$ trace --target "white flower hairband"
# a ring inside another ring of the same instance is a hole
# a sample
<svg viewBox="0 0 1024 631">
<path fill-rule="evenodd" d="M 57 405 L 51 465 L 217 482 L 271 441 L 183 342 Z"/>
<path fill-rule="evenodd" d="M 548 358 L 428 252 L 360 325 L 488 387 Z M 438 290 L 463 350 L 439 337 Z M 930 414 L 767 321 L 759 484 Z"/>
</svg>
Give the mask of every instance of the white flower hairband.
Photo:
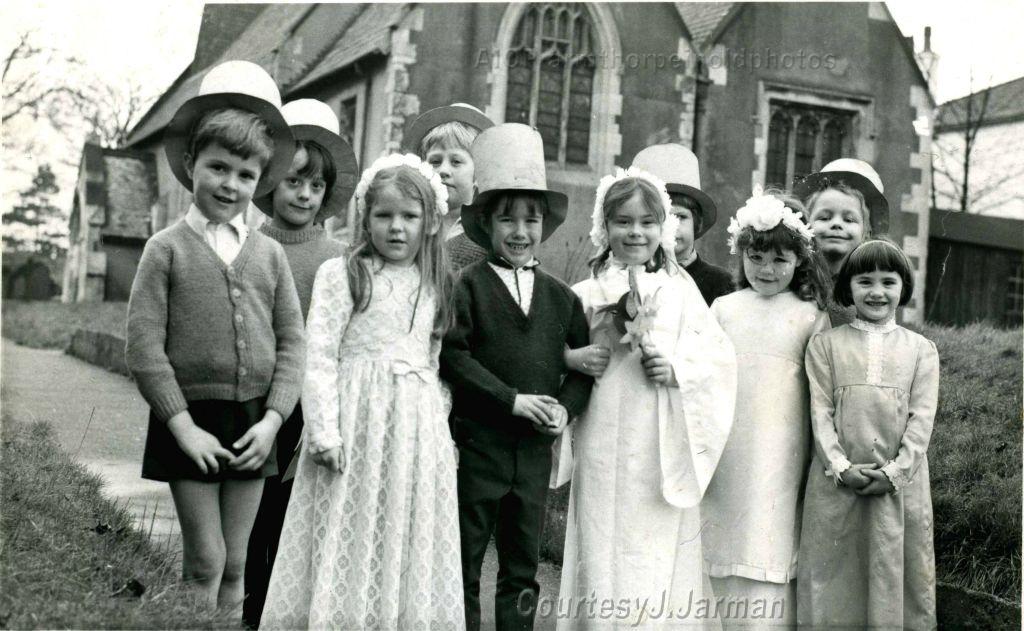
<svg viewBox="0 0 1024 631">
<path fill-rule="evenodd" d="M 663 223 L 660 244 L 670 255 L 674 252 L 676 233 L 679 222 L 678 218 L 672 213 L 671 199 L 668 193 L 665 182 L 656 176 L 636 167 L 632 166 L 625 170 L 617 167 L 614 174 L 605 176 L 599 181 L 592 218 L 592 228 L 590 232 L 590 238 L 594 245 L 601 249 L 608 247 L 608 236 L 604 214 L 604 200 L 611 186 L 617 182 L 630 177 L 644 180 L 650 183 L 658 190 L 664 210 L 665 218 Z"/>
<path fill-rule="evenodd" d="M 366 209 L 365 195 L 379 171 L 384 169 L 402 166 L 407 166 L 416 170 L 427 179 L 435 196 L 435 200 L 439 215 L 444 216 L 448 214 L 448 192 L 440 177 L 427 162 L 423 162 L 416 154 L 404 154 L 397 153 L 381 157 L 374 161 L 371 166 L 364 170 L 354 192 L 359 213 L 365 213 Z"/>
<path fill-rule="evenodd" d="M 737 254 L 736 243 L 741 232 L 748 227 L 755 231 L 762 232 L 770 230 L 781 223 L 809 243 L 813 244 L 813 232 L 803 221 L 800 213 L 786 206 L 782 200 L 772 195 L 766 195 L 760 185 L 755 185 L 753 194 L 737 212 L 735 217 L 731 219 L 727 231 L 731 236 L 728 240 L 731 254 Z"/>
</svg>

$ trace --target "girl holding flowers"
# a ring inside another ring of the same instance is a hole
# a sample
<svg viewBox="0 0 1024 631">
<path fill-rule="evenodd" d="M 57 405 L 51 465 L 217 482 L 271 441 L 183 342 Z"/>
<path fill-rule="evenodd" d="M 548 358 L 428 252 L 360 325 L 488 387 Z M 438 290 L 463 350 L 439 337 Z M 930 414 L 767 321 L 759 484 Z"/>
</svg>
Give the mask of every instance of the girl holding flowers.
<svg viewBox="0 0 1024 631">
<path fill-rule="evenodd" d="M 450 323 L 452 286 L 443 249 L 443 219 L 447 211 L 447 193 L 439 177 L 415 155 L 391 155 L 378 160 L 364 172 L 355 192 L 360 215 L 356 240 L 350 254 L 324 262 L 316 274 L 307 326 L 308 347 L 302 401 L 306 424 L 305 437 L 260 628 L 375 629 L 456 629 L 464 627 L 455 455 L 448 427 L 450 401 L 437 377 L 440 339 Z"/>
<path fill-rule="evenodd" d="M 722 452 L 731 425 L 736 386 L 736 360 L 732 345 L 716 322 L 691 277 L 673 261 L 676 227 L 669 196 L 663 181 L 637 168 L 603 178 L 597 192 L 591 238 L 601 251 L 591 262 L 593 276 L 572 288 L 581 298 L 590 329 L 590 343 L 610 348 L 610 358 L 595 386 L 585 412 L 571 425 L 572 439 L 562 439 L 556 483 L 572 478 L 559 607 L 559 628 L 576 628 L 695 623 L 692 602 L 712 596 L 702 570 L 700 501 Z M 589 606 L 605 602 L 631 603 L 608 616 L 590 615 Z"/>
<path fill-rule="evenodd" d="M 723 620 L 725 628 L 744 628 L 794 626 L 796 622 L 795 583 L 803 483 L 810 459 L 810 429 L 807 379 L 803 369 L 804 352 L 811 335 L 830 327 L 826 309 L 830 286 L 827 269 L 813 247 L 813 233 L 802 220 L 803 206 L 797 199 L 778 192 L 762 193 L 759 186 L 729 225 L 731 251 L 738 259 L 738 292 L 718 298 L 710 308 L 735 347 L 740 368 L 736 410 L 731 433 L 704 501 L 704 558 L 716 597 L 748 603 L 758 599 L 781 604 L 782 619 L 749 615 Z"/>
</svg>

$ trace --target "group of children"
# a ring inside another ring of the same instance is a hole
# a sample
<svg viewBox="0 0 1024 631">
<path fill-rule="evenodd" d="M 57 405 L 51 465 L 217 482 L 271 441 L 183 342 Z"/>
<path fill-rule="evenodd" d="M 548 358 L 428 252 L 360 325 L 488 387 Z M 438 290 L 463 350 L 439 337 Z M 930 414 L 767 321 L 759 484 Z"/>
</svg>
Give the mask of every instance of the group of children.
<svg viewBox="0 0 1024 631">
<path fill-rule="evenodd" d="M 493 123 L 474 107 L 459 103 L 425 112 L 406 136 L 409 152 L 382 157 L 361 173 L 329 105 L 308 99 L 281 105 L 278 88 L 261 68 L 243 61 L 214 67 L 168 125 L 166 147 L 170 168 L 195 199 L 184 219 L 149 239 L 133 284 L 127 330 L 127 363 L 151 409 L 142 476 L 169 482 L 183 534 L 183 575 L 213 606 L 238 607 L 248 627 L 342 629 L 479 629 L 481 620 L 479 588 L 484 555 L 493 536 L 499 560 L 494 610 L 497 629 L 531 629 L 540 604 L 536 576 L 548 488 L 572 479 L 558 607 L 558 628 L 812 626 L 935 627 L 932 518 L 926 453 L 937 401 L 938 360 L 934 344 L 894 322 L 913 290 L 911 263 L 894 243 L 869 237 L 871 212 L 888 212 L 881 183 L 869 164 L 839 160 L 799 182 L 792 193 L 755 191 L 728 226 L 736 277 L 698 258 L 693 244 L 717 221 L 716 203 L 701 189 L 697 158 L 679 144 L 649 147 L 598 185 L 590 236 L 596 248 L 589 278 L 570 288 L 542 269 L 535 251 L 565 220 L 569 200 L 547 186 L 541 136 L 527 125 Z M 341 246 L 321 226 L 354 196 L 358 213 L 351 245 Z M 251 201 L 271 218 L 251 232 L 240 216 Z M 744 615 L 731 618 L 707 603 L 742 603 Z"/>
</svg>

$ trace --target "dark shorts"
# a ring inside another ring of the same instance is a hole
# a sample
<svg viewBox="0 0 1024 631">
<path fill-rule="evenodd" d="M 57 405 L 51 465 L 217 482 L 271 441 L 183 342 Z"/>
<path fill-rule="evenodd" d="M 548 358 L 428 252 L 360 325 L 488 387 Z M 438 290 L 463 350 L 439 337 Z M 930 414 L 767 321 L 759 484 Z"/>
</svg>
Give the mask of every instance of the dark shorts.
<svg viewBox="0 0 1024 631">
<path fill-rule="evenodd" d="M 262 467 L 254 471 L 238 471 L 227 468 L 226 463 L 222 460 L 219 472 L 204 474 L 179 446 L 166 424 L 151 411 L 143 460 L 142 478 L 161 481 L 190 480 L 213 482 L 228 480 L 262 479 L 278 473 L 276 441 Z M 265 397 L 241 402 L 221 400 L 189 401 L 188 410 L 197 426 L 215 436 L 226 449 L 237 455 L 242 452 L 230 446 L 262 419 L 265 412 Z"/>
</svg>

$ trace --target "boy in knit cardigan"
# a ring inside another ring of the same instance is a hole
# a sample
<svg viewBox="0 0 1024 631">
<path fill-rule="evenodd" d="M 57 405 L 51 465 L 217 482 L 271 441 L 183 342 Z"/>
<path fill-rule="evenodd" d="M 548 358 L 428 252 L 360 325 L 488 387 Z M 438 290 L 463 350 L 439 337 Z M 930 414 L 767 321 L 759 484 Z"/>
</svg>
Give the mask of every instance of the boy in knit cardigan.
<svg viewBox="0 0 1024 631">
<path fill-rule="evenodd" d="M 273 188 L 291 163 L 295 143 L 280 111 L 280 98 L 274 81 L 259 66 L 246 62 L 227 62 L 212 69 L 203 80 L 198 95 L 182 105 L 169 124 L 164 143 L 172 173 L 193 193 L 194 201 L 183 219 L 148 239 L 136 273 L 128 306 L 126 362 L 151 411 L 143 464 L 143 477 L 169 482 L 183 534 L 183 578 L 200 591 L 210 605 L 231 609 L 241 605 L 246 547 L 265 478 L 277 472 L 274 443 L 276 433 L 297 402 L 301 388 L 304 348 L 302 320 L 294 283 L 283 248 L 267 236 L 248 230 L 241 216 L 253 197 Z"/>
<path fill-rule="evenodd" d="M 552 458 L 551 445 L 571 417 L 583 412 L 594 381 L 589 376 L 564 370 L 564 347 L 577 348 L 588 344 L 589 330 L 579 298 L 563 283 L 539 269 L 533 251 L 565 219 L 566 195 L 545 189 L 542 140 L 535 130 L 520 124 L 503 124 L 482 132 L 472 147 L 481 192 L 461 212 L 466 234 L 488 252 L 488 258 L 464 269 L 457 283 L 455 297 L 456 323 L 443 340 L 440 373 L 453 389 L 455 439 L 459 450 L 458 487 L 464 592 L 467 629 L 474 631 L 480 628 L 479 585 L 482 561 L 491 535 L 495 534 L 500 566 L 495 599 L 497 629 L 532 629 L 539 587 L 535 579 Z"/>
<path fill-rule="evenodd" d="M 326 219 L 336 215 L 345 208 L 353 192 L 358 175 L 358 167 L 352 147 L 339 135 L 339 121 L 330 106 L 314 99 L 302 99 L 284 104 L 282 113 L 297 141 L 297 148 L 288 173 L 272 192 L 254 200 L 254 204 L 272 218 L 261 226 L 260 231 L 282 245 L 295 282 L 303 320 L 308 314 L 315 275 L 321 264 L 344 253 L 345 245 L 329 236 L 323 225 Z M 276 440 L 278 475 L 266 479 L 258 513 L 249 540 L 245 572 L 245 600 L 243 606 L 243 621 L 250 628 L 257 628 L 260 621 L 292 486 L 291 476 L 287 474 L 301 436 L 304 423 L 300 403 L 279 430 Z"/>
</svg>

